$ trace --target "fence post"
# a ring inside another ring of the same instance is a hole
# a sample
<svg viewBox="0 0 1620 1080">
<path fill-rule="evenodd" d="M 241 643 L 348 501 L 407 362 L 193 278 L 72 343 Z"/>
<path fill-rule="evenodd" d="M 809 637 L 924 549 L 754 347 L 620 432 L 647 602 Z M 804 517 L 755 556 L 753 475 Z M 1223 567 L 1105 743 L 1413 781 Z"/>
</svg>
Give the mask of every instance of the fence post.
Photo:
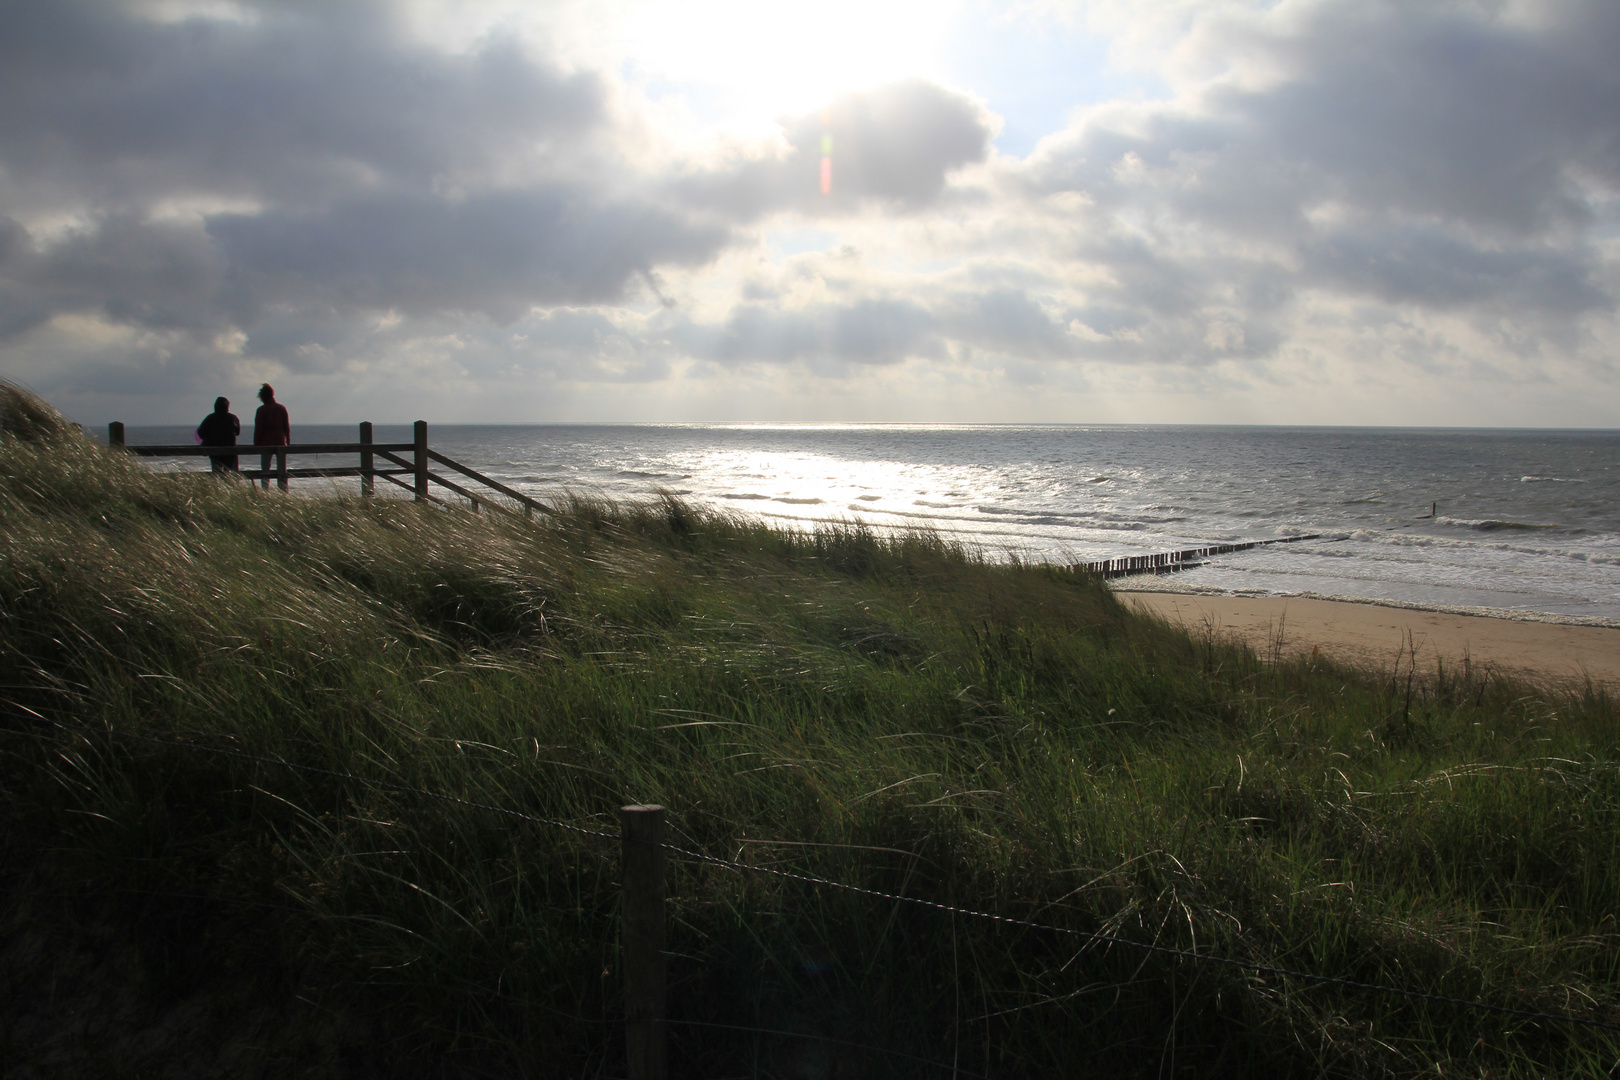
<svg viewBox="0 0 1620 1080">
<path fill-rule="evenodd" d="M 108 424 L 108 441 L 109 447 L 123 448 L 125 444 L 125 425 L 118 421 L 113 421 Z"/>
<path fill-rule="evenodd" d="M 428 496 L 428 460 L 427 421 L 419 420 L 414 423 L 414 448 L 415 498 L 419 501 L 425 501 Z"/>
<path fill-rule="evenodd" d="M 364 497 L 374 495 L 374 453 L 369 449 L 362 449 L 360 453 L 361 483 L 361 492 Z M 359 443 L 368 448 L 373 441 L 373 426 L 371 422 L 360 422 L 359 427 Z"/>
<path fill-rule="evenodd" d="M 667 1080 L 665 1015 L 666 997 L 665 922 L 665 852 L 663 845 L 666 810 L 659 805 L 633 805 L 621 807 L 622 855 L 621 945 L 624 974 L 626 1041 L 629 1080 Z"/>
</svg>

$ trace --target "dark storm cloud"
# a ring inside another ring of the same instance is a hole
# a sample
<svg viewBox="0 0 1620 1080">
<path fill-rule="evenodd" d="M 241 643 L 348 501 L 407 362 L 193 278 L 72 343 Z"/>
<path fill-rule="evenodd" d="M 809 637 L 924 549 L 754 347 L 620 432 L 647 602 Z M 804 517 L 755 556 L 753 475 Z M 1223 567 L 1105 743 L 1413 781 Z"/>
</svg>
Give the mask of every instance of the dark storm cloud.
<svg viewBox="0 0 1620 1080">
<path fill-rule="evenodd" d="M 1589 227 L 1620 186 L 1620 4 L 1555 2 L 1518 21 L 1485 4 L 1316 3 L 1285 25 L 1281 20 L 1227 24 L 1198 43 L 1207 55 L 1226 55 L 1246 78 L 1227 78 L 1174 102 L 1102 108 L 1034 154 L 1021 176 L 1037 193 L 1085 192 L 1093 226 L 1072 250 L 1114 272 L 1117 303 L 1174 317 L 1216 302 L 1275 308 L 1300 285 L 1399 304 L 1556 320 L 1614 305 L 1601 280 Z"/>
<path fill-rule="evenodd" d="M 1186 214 L 1256 234 L 1296 225 L 1313 205 L 1331 200 L 1382 214 L 1421 216 L 1478 230 L 1523 234 L 1588 216 L 1586 202 L 1575 181 L 1584 174 L 1613 190 L 1620 185 L 1620 71 L 1612 54 L 1620 39 L 1620 6 L 1604 2 L 1554 3 L 1545 6 L 1545 22 L 1529 26 L 1481 17 L 1481 5 L 1317 4 L 1300 24 L 1287 29 L 1233 28 L 1203 43 L 1270 70 L 1268 77 L 1217 82 L 1189 101 L 1101 110 L 1071 134 L 1053 141 L 1033 163 L 1032 179 L 1049 189 L 1082 186 L 1106 205 L 1135 200 L 1147 189 Z"/>
<path fill-rule="evenodd" d="M 1306 163 L 1318 174 L 1317 191 L 1390 212 L 1424 215 L 1476 229 L 1531 234 L 1557 222 L 1583 220 L 1589 213 L 1572 173 L 1585 173 L 1613 189 L 1620 185 L 1620 70 L 1614 51 L 1620 43 L 1620 4 L 1553 0 L 1537 6 L 1531 22 L 1480 19 L 1477 4 L 1345 4 L 1326 8 L 1298 34 L 1262 44 L 1293 77 L 1283 92 L 1225 92 L 1213 104 L 1252 121 L 1284 161 Z"/>
<path fill-rule="evenodd" d="M 627 286 L 659 264 L 689 265 L 709 260 L 729 238 L 726 229 L 637 200 L 605 201 L 587 188 L 547 185 L 516 192 L 498 191 L 452 202 L 425 195 L 362 198 L 313 213 L 272 212 L 209 217 L 206 231 L 218 241 L 243 287 L 259 302 L 320 299 L 360 308 L 392 308 L 415 313 L 444 310 L 480 311 L 507 320 L 535 305 L 612 302 L 621 299 Z"/>
<path fill-rule="evenodd" d="M 1556 315 L 1571 315 L 1610 303 L 1610 299 L 1595 283 L 1598 261 L 1583 252 L 1562 252 L 1520 247 L 1507 250 L 1481 249 L 1437 229 L 1414 228 L 1374 231 L 1342 230 L 1320 236 L 1308 249 L 1314 280 L 1344 291 L 1368 293 L 1390 303 L 1411 303 L 1441 309 L 1487 302 L 1508 302 L 1515 310 L 1528 308 Z"/>
<path fill-rule="evenodd" d="M 745 220 L 788 207 L 809 214 L 850 212 L 870 202 L 896 209 L 916 210 L 938 200 L 953 169 L 986 159 L 995 129 L 994 119 L 972 100 L 921 80 L 907 80 L 835 99 L 826 111 L 786 119 L 782 127 L 788 150 L 781 156 L 746 161 L 683 178 L 674 188 L 686 201 Z M 831 161 L 831 192 L 824 196 L 819 187 L 823 155 Z"/>
<path fill-rule="evenodd" d="M 127 214 L 113 214 L 72 232 L 42 249 L 25 228 L 8 218 L 0 218 L 0 346 L 17 339 L 61 313 L 96 314 L 114 322 L 155 330 L 182 331 L 208 339 L 232 326 L 231 314 L 220 304 L 219 286 L 226 266 L 218 251 L 196 226 L 146 222 Z"/>
<path fill-rule="evenodd" d="M 139 207 L 153 200 L 196 192 L 300 203 L 316 202 L 373 187 L 415 189 L 479 176 L 513 159 L 556 152 L 559 144 L 584 137 L 603 122 L 607 88 L 594 74 L 566 74 L 507 39 L 495 38 L 468 54 L 449 54 L 404 39 L 386 4 L 340 3 L 319 6 L 247 5 L 248 18 L 153 22 L 111 3 L 60 2 L 0 4 L 0 99 L 12 104 L 0 113 L 0 158 L 18 195 L 32 202 L 87 198 L 102 206 Z"/>
<path fill-rule="evenodd" d="M 10 223 L 0 266 L 0 332 L 17 335 L 60 312 L 91 311 L 118 323 L 212 334 L 230 325 L 249 329 L 268 312 L 279 312 L 285 339 L 288 305 L 309 309 L 312 341 L 328 333 L 333 309 L 477 312 L 507 321 L 534 305 L 612 302 L 650 282 L 658 265 L 694 265 L 714 257 L 730 235 L 711 215 L 654 202 L 632 169 L 612 159 L 606 83 L 593 74 L 567 74 L 508 39 L 494 38 L 466 54 L 449 54 L 406 39 L 383 4 L 248 7 L 248 18 L 156 23 L 110 4 L 0 5 L 0 131 L 0 191 L 10 214 L 71 212 L 84 222 L 45 245 Z M 174 200 L 247 201 L 242 211 L 176 215 Z"/>
</svg>

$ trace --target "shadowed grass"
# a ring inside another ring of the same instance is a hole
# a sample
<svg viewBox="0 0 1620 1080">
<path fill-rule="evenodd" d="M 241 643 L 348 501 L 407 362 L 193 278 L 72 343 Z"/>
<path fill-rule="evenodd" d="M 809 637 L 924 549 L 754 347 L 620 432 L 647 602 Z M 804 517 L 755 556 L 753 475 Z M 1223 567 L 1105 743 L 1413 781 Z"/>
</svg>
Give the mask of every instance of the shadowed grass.
<svg viewBox="0 0 1620 1080">
<path fill-rule="evenodd" d="M 382 1073 L 429 1059 L 443 1072 L 520 1069 L 535 1076 L 621 1075 L 620 1031 L 555 1015 L 615 1016 L 617 844 L 416 793 L 27 720 L 25 710 L 72 725 L 284 759 L 615 833 L 622 803 L 663 802 L 681 848 L 1021 919 L 1343 978 L 1617 1023 L 1615 897 L 1620 894 L 1616 709 L 1604 692 L 1531 687 L 1477 669 L 1395 679 L 1305 660 L 1276 662 L 1127 613 L 1097 579 L 1042 565 L 993 564 L 930 533 L 881 538 L 855 524 L 794 534 L 664 497 L 637 506 L 571 498 L 554 521 L 485 517 L 382 498 L 290 498 L 202 475 L 156 474 L 83 438 L 26 394 L 0 393 L 0 691 L 13 708 L 1 746 L 13 926 L 49 892 L 66 927 L 104 925 L 139 953 L 122 974 L 149 992 L 135 1027 L 234 978 L 279 1017 L 345 1017 L 328 1043 L 274 1042 L 279 1061 Z M 798 1038 L 673 1027 L 677 1076 L 945 1075 L 830 1040 L 870 1044 L 994 1075 L 1608 1076 L 1620 1044 L 1604 1033 L 1206 965 L 676 858 L 671 889 L 672 999 L 676 1019 L 795 1031 Z M 39 965 L 8 972 L 14 1014 L 26 1013 Z M 216 1017 L 217 1031 L 249 1023 L 244 1004 Z"/>
</svg>

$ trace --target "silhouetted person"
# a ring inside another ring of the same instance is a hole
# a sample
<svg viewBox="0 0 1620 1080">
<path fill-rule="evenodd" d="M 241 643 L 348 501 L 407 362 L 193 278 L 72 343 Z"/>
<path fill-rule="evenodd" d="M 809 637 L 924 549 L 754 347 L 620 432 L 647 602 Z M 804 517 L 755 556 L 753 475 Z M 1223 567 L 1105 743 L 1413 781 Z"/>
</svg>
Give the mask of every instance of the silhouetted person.
<svg viewBox="0 0 1620 1080">
<path fill-rule="evenodd" d="M 196 432 L 200 445 L 212 447 L 235 446 L 240 432 L 240 420 L 229 411 L 230 403 L 224 396 L 216 398 L 213 412 L 203 419 Z M 238 455 L 209 455 L 213 473 L 235 472 L 240 468 Z"/>
<path fill-rule="evenodd" d="M 260 446 L 290 446 L 290 420 L 286 408 L 275 401 L 273 388 L 267 383 L 262 385 L 257 395 L 262 403 L 255 413 L 254 444 Z M 277 470 L 284 473 L 286 465 L 286 453 L 263 453 L 261 457 L 261 470 L 268 474 L 273 456 L 277 459 Z M 284 491 L 287 487 L 286 478 L 278 476 L 278 486 Z M 268 475 L 261 477 L 262 486 L 268 488 Z"/>
</svg>

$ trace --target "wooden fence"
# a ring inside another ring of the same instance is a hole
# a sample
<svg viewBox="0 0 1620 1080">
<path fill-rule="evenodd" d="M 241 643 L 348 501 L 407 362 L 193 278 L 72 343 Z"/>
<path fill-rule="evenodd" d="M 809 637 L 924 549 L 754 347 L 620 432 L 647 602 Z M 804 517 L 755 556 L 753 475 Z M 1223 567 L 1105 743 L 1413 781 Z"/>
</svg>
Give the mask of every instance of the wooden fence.
<svg viewBox="0 0 1620 1080">
<path fill-rule="evenodd" d="M 555 513 L 549 506 L 429 448 L 427 422 L 418 420 L 414 425 L 412 443 L 378 443 L 373 440 L 373 423 L 360 422 L 356 443 L 297 443 L 280 446 L 127 445 L 124 423 L 114 421 L 108 425 L 108 444 L 143 457 L 272 457 L 274 468 L 236 469 L 237 474 L 251 481 L 275 479 L 284 491 L 290 479 L 359 477 L 363 495 L 373 495 L 377 478 L 412 492 L 417 501 L 445 502 L 430 492 L 430 484 L 436 484 L 469 500 L 475 509 L 486 506 L 510 512 L 511 508 L 492 498 L 489 493 L 474 491 L 432 469 L 434 463 L 518 504 L 524 514 Z M 289 455 L 355 455 L 358 463 L 353 466 L 293 468 L 286 466 Z"/>
</svg>

